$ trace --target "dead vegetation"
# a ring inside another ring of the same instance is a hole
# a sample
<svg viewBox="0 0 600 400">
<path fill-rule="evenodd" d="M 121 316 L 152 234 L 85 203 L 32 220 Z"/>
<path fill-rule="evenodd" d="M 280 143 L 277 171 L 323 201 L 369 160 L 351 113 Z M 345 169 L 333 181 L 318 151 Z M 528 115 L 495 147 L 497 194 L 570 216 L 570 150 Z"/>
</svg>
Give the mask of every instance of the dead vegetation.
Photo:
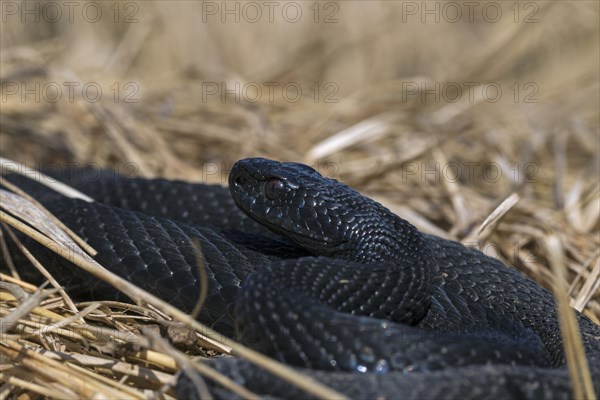
<svg viewBox="0 0 600 400">
<path fill-rule="evenodd" d="M 562 282 L 572 306 L 600 324 L 600 150 L 599 10 L 596 2 L 550 2 L 484 3 L 455 21 L 442 2 L 432 14 L 424 14 L 420 3 L 317 3 L 298 3 L 304 17 L 293 23 L 276 8 L 270 23 L 266 7 L 259 22 L 250 22 L 248 3 L 239 3 L 239 22 L 219 8 L 221 3 L 148 3 L 124 3 L 117 13 L 110 3 L 99 3 L 103 17 L 92 23 L 76 8 L 71 23 L 65 9 L 57 22 L 48 21 L 51 10 L 39 8 L 40 22 L 20 10 L 4 9 L 0 59 L 2 91 L 0 122 L 0 155 L 36 168 L 85 166 L 112 167 L 123 173 L 225 183 L 229 166 L 237 159 L 255 155 L 306 162 L 372 196 L 425 231 L 464 242 L 506 261 L 548 288 L 553 287 L 553 264 L 565 267 Z M 173 397 L 166 387 L 172 375 L 187 360 L 152 333 L 186 317 L 141 293 L 142 306 L 102 302 L 95 306 L 70 302 L 67 293 L 45 292 L 28 304 L 18 287 L 31 294 L 36 287 L 4 273 L 0 301 L 3 329 L 0 397 Z M 1 242 L 11 239 L 10 217 L 3 201 Z M 234 347 L 218 345 L 208 334 L 203 345 L 228 353 Z M 207 331 L 187 318 L 188 325 L 205 335 Z M 491 6 L 501 9 L 501 17 L 494 22 Z M 13 267 L 4 255 L 1 264 Z"/>
</svg>

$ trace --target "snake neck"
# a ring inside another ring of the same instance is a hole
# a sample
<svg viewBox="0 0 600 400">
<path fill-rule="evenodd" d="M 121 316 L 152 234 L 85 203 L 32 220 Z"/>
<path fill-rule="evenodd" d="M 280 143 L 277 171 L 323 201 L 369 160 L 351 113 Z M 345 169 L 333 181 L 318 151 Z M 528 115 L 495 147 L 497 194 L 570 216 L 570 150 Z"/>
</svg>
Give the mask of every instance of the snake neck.
<svg viewBox="0 0 600 400">
<path fill-rule="evenodd" d="M 398 307 L 398 311 L 392 314 L 391 319 L 395 321 L 414 325 L 419 323 L 428 313 L 437 281 L 437 267 L 433 261 L 432 253 L 424 237 L 418 229 L 407 221 L 397 216 L 377 202 L 367 199 L 364 205 L 370 209 L 348 237 L 349 241 L 346 251 L 336 256 L 365 264 L 389 264 L 391 269 L 399 271 L 397 286 L 399 290 L 404 295 L 398 297 L 402 299 Z"/>
<path fill-rule="evenodd" d="M 385 273 L 389 268 L 395 280 L 395 297 L 399 309 L 406 309 L 411 318 L 402 322 L 417 323 L 425 311 L 419 311 L 418 315 L 411 311 L 410 307 L 418 305 L 419 310 L 427 309 L 431 299 L 434 269 L 430 252 L 423 236 L 413 225 L 397 216 L 382 205 L 337 181 L 324 177 L 308 166 L 292 163 L 282 163 L 265 159 L 245 159 L 237 162 L 232 168 L 229 179 L 231 193 L 236 203 L 250 218 L 276 233 L 286 237 L 314 255 L 363 264 L 363 269 L 374 274 Z"/>
<path fill-rule="evenodd" d="M 413 268 L 422 270 L 426 275 L 431 275 L 433 268 L 431 264 L 431 252 L 424 237 L 416 227 L 393 213 L 382 205 L 366 197 L 362 197 L 361 203 L 354 205 L 355 212 L 343 231 L 343 245 L 326 249 L 323 245 L 323 251 L 333 252 L 332 256 L 358 262 L 367 263 L 404 264 Z"/>
</svg>

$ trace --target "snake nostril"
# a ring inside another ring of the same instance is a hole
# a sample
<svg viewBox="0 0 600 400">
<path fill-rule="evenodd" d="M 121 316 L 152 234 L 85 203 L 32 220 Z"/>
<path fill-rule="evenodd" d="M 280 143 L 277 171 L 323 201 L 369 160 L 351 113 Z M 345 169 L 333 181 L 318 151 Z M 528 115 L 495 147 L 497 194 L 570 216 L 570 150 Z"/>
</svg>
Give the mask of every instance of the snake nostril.
<svg viewBox="0 0 600 400">
<path fill-rule="evenodd" d="M 234 181 L 236 185 L 241 186 L 245 185 L 247 181 L 246 177 L 244 175 L 240 175 L 236 177 Z"/>
</svg>

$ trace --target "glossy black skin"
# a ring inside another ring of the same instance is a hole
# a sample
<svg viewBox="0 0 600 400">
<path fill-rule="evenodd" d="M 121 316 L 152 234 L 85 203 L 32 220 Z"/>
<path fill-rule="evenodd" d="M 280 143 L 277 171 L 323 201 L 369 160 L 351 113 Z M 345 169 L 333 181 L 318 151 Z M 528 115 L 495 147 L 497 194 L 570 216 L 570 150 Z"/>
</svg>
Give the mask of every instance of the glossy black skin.
<svg viewBox="0 0 600 400">
<path fill-rule="evenodd" d="M 230 174 L 231 197 L 225 188 L 159 180 L 108 178 L 91 183 L 73 180 L 73 184 L 104 204 L 68 200 L 31 185 L 38 198 L 70 227 L 100 251 L 98 259 L 105 267 L 189 311 L 199 295 L 197 269 L 190 241 L 197 238 L 202 244 L 209 281 L 209 302 L 198 318 L 231 337 L 235 318 L 238 338 L 268 355 L 297 367 L 353 397 L 422 398 L 569 398 L 571 394 L 552 295 L 510 267 L 458 243 L 426 235 L 375 202 L 336 181 L 325 178 L 305 165 L 260 159 L 239 160 Z M 213 365 L 262 394 L 294 398 L 301 395 L 265 373 L 234 360 L 214 360 Z M 113 289 L 68 266 L 49 253 L 46 265 L 83 299 L 119 297 Z M 600 380 L 600 328 L 581 315 L 577 315 L 596 386 Z M 214 387 L 217 396 L 228 396 Z M 187 391 L 185 378 L 179 388 Z"/>
<path fill-rule="evenodd" d="M 377 364 L 390 361 L 385 355 L 397 354 L 393 342 L 384 338 L 398 336 L 409 339 L 400 344 L 413 371 L 437 370 L 439 366 L 421 365 L 411 352 L 412 340 L 429 349 L 428 355 L 442 352 L 448 357 L 465 357 L 458 364 L 436 361 L 444 366 L 492 363 L 498 366 L 494 374 L 508 366 L 529 361 L 536 366 L 527 372 L 539 376 L 538 388 L 560 386 L 555 377 L 549 378 L 543 375 L 555 373 L 548 366 L 561 367 L 567 379 L 554 301 L 552 295 L 524 276 L 494 259 L 454 242 L 423 234 L 379 204 L 337 181 L 323 177 L 311 168 L 300 164 L 254 158 L 238 161 L 232 169 L 229 180 L 232 196 L 239 207 L 255 221 L 294 242 L 314 254 L 329 258 L 301 259 L 295 264 L 284 262 L 247 280 L 239 314 L 253 316 L 258 312 L 250 306 L 259 302 L 278 304 L 287 298 L 286 308 L 295 309 L 291 325 L 314 326 L 315 314 L 323 313 L 322 319 L 337 327 L 340 336 L 351 342 L 352 322 L 331 309 L 356 315 L 380 318 L 409 325 L 387 324 L 376 333 L 366 328 L 370 351 L 377 347 L 382 357 L 366 369 L 377 371 Z M 579 316 L 592 369 L 597 377 L 600 357 L 600 329 L 584 317 Z M 266 329 L 256 336 L 263 339 L 251 344 L 284 361 L 314 368 L 310 361 L 295 361 L 292 349 L 288 358 L 281 356 L 282 340 Z M 439 337 L 431 343 L 428 337 L 433 332 L 443 332 L 460 343 L 461 334 L 470 348 L 452 349 Z M 508 348 L 524 350 L 513 360 L 493 360 L 485 350 L 494 349 L 506 355 Z M 395 281 L 395 291 L 390 294 L 376 277 L 385 270 Z M 318 304 L 302 319 L 303 309 L 295 304 L 310 304 L 308 299 L 318 299 Z M 334 290 L 327 286 L 330 282 L 351 281 L 351 276 L 359 282 L 355 285 L 340 285 Z M 372 318 L 355 320 L 355 327 L 377 325 Z M 314 344 L 313 354 L 332 354 L 331 350 Z M 356 364 L 344 367 L 319 365 L 321 369 L 351 370 Z M 278 285 L 287 289 L 272 296 L 268 288 Z M 260 324 L 258 318 L 246 318 L 243 322 L 254 327 Z M 396 299 L 395 310 L 390 312 L 389 298 Z M 331 258 L 353 261 L 361 264 L 334 262 Z M 497 335 L 493 340 L 486 336 L 492 331 Z M 359 345 L 353 353 L 360 359 Z M 297 334 L 307 343 L 306 335 Z M 400 370 L 406 370 L 407 366 L 401 363 Z M 401 333 L 385 331 L 399 329 Z M 527 345 L 531 352 L 525 355 Z"/>
</svg>

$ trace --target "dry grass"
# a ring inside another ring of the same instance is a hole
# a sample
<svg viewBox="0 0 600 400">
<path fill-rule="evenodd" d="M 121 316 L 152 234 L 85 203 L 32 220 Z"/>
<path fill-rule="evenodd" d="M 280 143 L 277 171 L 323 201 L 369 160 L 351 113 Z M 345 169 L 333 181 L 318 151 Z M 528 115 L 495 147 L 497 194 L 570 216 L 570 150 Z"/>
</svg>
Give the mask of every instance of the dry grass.
<svg viewBox="0 0 600 400">
<path fill-rule="evenodd" d="M 33 168 L 78 165 L 112 166 L 126 173 L 224 183 L 231 163 L 244 156 L 259 156 L 307 162 L 383 202 L 423 230 L 468 243 L 513 265 L 548 288 L 554 283 L 551 261 L 559 257 L 566 268 L 563 281 L 572 306 L 600 324 L 600 150 L 599 7 L 597 2 L 522 2 L 517 16 L 512 3 L 480 3 L 470 20 L 466 7 L 459 21 L 448 22 L 455 14 L 442 3 L 429 2 L 430 8 L 439 7 L 439 23 L 432 14 L 422 15 L 422 3 L 364 2 L 319 3 L 319 22 L 315 24 L 314 3 L 299 3 L 303 13 L 297 24 L 286 21 L 277 7 L 271 24 L 266 7 L 258 23 L 243 21 L 255 15 L 240 2 L 240 23 L 230 15 L 221 23 L 220 3 L 150 2 L 121 7 L 116 23 L 113 3 L 101 3 L 103 17 L 93 24 L 80 17 L 84 2 L 74 9 L 74 22 L 68 22 L 66 8 L 56 24 L 49 21 L 51 9 L 41 10 L 38 24 L 32 15 L 21 15 L 23 4 L 4 1 L 0 40 L 0 79 L 2 83 L 0 125 L 0 155 L 22 162 Z M 141 327 L 161 322 L 162 309 L 105 303 L 93 311 L 53 293 L 21 318 L 0 345 L 3 356 L 1 397 L 23 394 L 65 398 L 96 394 L 134 397 L 159 393 L 175 369 L 176 356 L 146 349 Z M 3 318 L 19 305 L 3 288 L 0 309 Z M 239 102 L 233 94 L 211 93 L 223 83 L 228 90 L 241 87 Z M 295 90 L 282 95 L 283 86 L 301 88 L 303 96 L 294 102 Z M 11 276 L 2 278 L 32 292 L 32 286 Z M 503 16 L 492 24 L 494 6 L 499 6 Z M 102 89 L 102 99 L 93 103 L 94 87 Z M 111 334 L 126 346 L 110 345 Z M 333 11 L 338 22 L 322 22 Z M 131 11 L 137 22 L 123 21 Z M 63 92 L 54 103 L 56 86 Z M 254 102 L 256 86 L 263 94 Z M 91 88 L 84 97 L 81 89 L 87 84 Z M 561 243 L 549 252 L 547 243 Z M 77 83 L 72 100 L 67 92 Z M 0 239 L 7 241 L 5 224 Z"/>
</svg>

